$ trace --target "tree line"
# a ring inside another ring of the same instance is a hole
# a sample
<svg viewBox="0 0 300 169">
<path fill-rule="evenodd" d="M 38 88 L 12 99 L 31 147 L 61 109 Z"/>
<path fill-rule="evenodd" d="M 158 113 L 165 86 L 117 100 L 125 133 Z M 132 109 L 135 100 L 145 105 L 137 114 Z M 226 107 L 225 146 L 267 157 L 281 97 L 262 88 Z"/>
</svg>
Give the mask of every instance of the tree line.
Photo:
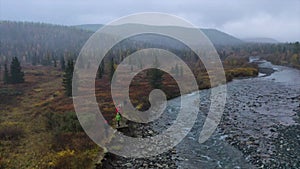
<svg viewBox="0 0 300 169">
<path fill-rule="evenodd" d="M 21 22 L 4 21 L 0 21 L 0 30 L 1 34 L 0 39 L 1 43 L 0 48 L 0 63 L 4 63 L 13 59 L 16 55 L 22 63 L 30 63 L 33 65 L 50 65 L 57 61 L 62 57 L 77 57 L 80 50 L 86 41 L 91 35 L 93 33 L 67 26 L 54 25 L 41 23 Z"/>
</svg>

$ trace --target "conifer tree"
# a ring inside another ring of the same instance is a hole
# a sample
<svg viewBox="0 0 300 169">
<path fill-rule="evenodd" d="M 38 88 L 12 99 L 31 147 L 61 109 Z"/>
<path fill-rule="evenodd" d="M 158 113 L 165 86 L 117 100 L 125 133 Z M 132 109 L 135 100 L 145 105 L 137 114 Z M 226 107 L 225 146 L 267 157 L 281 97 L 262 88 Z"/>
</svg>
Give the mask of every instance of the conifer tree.
<svg viewBox="0 0 300 169">
<path fill-rule="evenodd" d="M 175 73 L 175 76 L 178 77 L 179 75 L 179 68 L 177 63 L 175 66 L 175 71 L 174 69 Z"/>
<path fill-rule="evenodd" d="M 114 60 L 112 56 L 110 63 L 109 67 L 110 65 L 109 69 L 110 67 L 110 73 L 109 71 L 110 75 L 110 80 L 112 80 L 115 70 L 114 65 Z"/>
<path fill-rule="evenodd" d="M 162 84 L 162 80 L 163 72 L 161 70 L 157 69 L 160 65 L 160 64 L 158 60 L 156 56 L 153 64 L 154 70 L 153 68 L 150 72 L 150 84 L 153 88 L 160 89 Z"/>
<path fill-rule="evenodd" d="M 65 60 L 63 56 L 60 58 L 60 60 L 61 70 L 64 71 L 65 71 Z"/>
<path fill-rule="evenodd" d="M 103 77 L 104 71 L 104 61 L 102 61 L 100 65 L 99 65 L 97 77 L 100 79 Z"/>
<path fill-rule="evenodd" d="M 180 66 L 180 77 L 183 77 L 183 68 L 184 67 Z"/>
<path fill-rule="evenodd" d="M 10 67 L 10 75 L 9 82 L 13 84 L 19 83 L 23 83 L 24 81 L 24 73 L 22 72 L 19 60 L 18 61 L 17 57 L 14 57 L 12 60 Z"/>
<path fill-rule="evenodd" d="M 53 58 L 53 64 L 56 69 L 57 66 L 57 62 L 55 58 Z"/>
<path fill-rule="evenodd" d="M 68 60 L 67 65 L 66 69 L 65 67 L 65 72 L 63 76 L 63 88 L 64 86 L 66 96 L 72 96 L 72 82 L 74 69 L 74 65 L 73 60 Z"/>
<path fill-rule="evenodd" d="M 8 84 L 9 82 L 9 72 L 7 66 L 7 64 L 4 64 L 4 73 L 3 78 L 4 84 Z"/>
</svg>

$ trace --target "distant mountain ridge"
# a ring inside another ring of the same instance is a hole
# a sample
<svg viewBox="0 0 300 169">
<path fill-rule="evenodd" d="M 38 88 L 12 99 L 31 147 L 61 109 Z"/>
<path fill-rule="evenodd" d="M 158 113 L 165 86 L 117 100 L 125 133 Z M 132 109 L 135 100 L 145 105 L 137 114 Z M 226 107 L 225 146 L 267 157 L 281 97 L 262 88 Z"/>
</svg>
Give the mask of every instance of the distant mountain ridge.
<svg viewBox="0 0 300 169">
<path fill-rule="evenodd" d="M 30 63 L 33 59 L 36 64 L 49 64 L 53 58 L 58 59 L 62 56 L 70 57 L 76 55 L 81 49 L 84 44 L 92 34 L 90 31 L 82 30 L 73 27 L 67 26 L 47 24 L 43 23 L 24 22 L 4 21 L 0 21 L 0 34 L 1 32 L 0 41 L 0 63 L 10 59 L 11 58 L 16 56 L 20 58 L 22 62 Z"/>
<path fill-rule="evenodd" d="M 280 42 L 272 38 L 259 37 L 257 38 L 248 38 L 242 39 L 243 41 L 253 43 L 271 43 L 273 44 L 280 43 Z"/>
<path fill-rule="evenodd" d="M 233 36 L 221 31 L 214 29 L 200 29 L 212 42 L 213 44 L 218 45 L 226 46 L 227 45 L 239 45 L 244 44 L 244 41 L 241 40 Z"/>
<path fill-rule="evenodd" d="M 32 64 L 42 64 L 49 65 L 53 59 L 58 59 L 61 57 L 71 57 L 75 58 L 85 43 L 93 33 L 104 25 L 98 24 L 93 24 L 70 26 L 65 26 L 42 23 L 24 22 L 4 21 L 0 21 L 0 30 L 1 34 L 0 39 L 0 62 L 4 63 L 8 59 L 17 56 L 22 59 L 21 61 L 28 63 L 32 62 Z M 174 49 L 179 51 L 184 47 L 180 42 L 173 39 L 164 37 L 160 35 L 156 35 L 151 34 L 140 36 L 132 37 L 129 44 L 146 44 L 152 47 L 160 47 L 168 49 Z M 213 29 L 201 29 L 204 34 L 208 37 L 215 46 L 217 50 L 222 48 L 222 47 L 243 45 L 245 42 L 235 37 L 220 31 Z M 154 29 L 163 29 L 166 31 L 176 29 L 183 31 L 190 29 L 194 29 L 193 31 L 198 30 L 193 28 L 179 27 L 165 26 L 161 27 L 153 26 Z M 129 30 L 136 29 L 136 25 L 132 24 L 126 24 L 124 28 Z M 149 25 L 141 25 L 144 26 L 151 26 Z M 114 30 L 116 27 L 112 27 Z"/>
<path fill-rule="evenodd" d="M 200 29 L 211 41 L 214 45 L 220 46 L 233 45 L 240 45 L 244 43 L 245 42 L 233 36 L 218 30 L 214 29 Z M 73 27 L 84 30 L 95 32 L 103 26 L 105 26 L 101 24 L 86 24 L 82 25 L 74 25 Z M 181 29 L 192 29 L 190 28 L 185 28 L 181 27 Z M 167 26 L 162 26 L 165 27 L 169 27 Z"/>
<path fill-rule="evenodd" d="M 75 25 L 71 27 L 73 27 L 89 31 L 94 32 L 95 32 L 99 29 L 105 25 L 102 24 L 84 24 L 80 25 Z"/>
</svg>

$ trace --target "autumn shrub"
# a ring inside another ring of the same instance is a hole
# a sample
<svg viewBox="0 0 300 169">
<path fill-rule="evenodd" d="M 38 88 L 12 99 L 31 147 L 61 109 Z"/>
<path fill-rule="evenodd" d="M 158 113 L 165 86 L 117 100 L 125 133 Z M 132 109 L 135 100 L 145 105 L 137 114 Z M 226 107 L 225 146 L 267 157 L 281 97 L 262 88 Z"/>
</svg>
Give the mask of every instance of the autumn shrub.
<svg viewBox="0 0 300 169">
<path fill-rule="evenodd" d="M 66 148 L 70 148 L 76 150 L 76 151 L 80 151 L 93 148 L 95 145 L 91 139 L 84 133 L 75 113 L 76 112 L 68 112 L 66 113 L 50 113 L 46 114 L 46 125 L 48 129 L 52 132 L 52 139 L 51 137 L 52 143 L 51 148 L 56 151 L 62 150 Z"/>
<path fill-rule="evenodd" d="M 46 116 L 46 124 L 48 129 L 59 133 L 62 132 L 79 132 L 83 131 L 83 130 L 78 120 L 75 112 L 68 112 L 64 113 L 47 113 Z"/>
<path fill-rule="evenodd" d="M 231 69 L 226 71 L 226 75 L 230 77 L 230 76 L 234 78 L 235 77 L 248 77 L 257 76 L 258 74 L 258 70 L 255 68 L 250 67 L 246 67 L 244 68 L 237 68 Z"/>
<path fill-rule="evenodd" d="M 20 127 L 13 125 L 3 125 L 5 126 L 0 126 L 0 140 L 16 140 L 20 138 L 20 137 L 24 135 L 24 130 Z"/>
<path fill-rule="evenodd" d="M 199 73 L 197 77 L 197 81 L 199 89 L 207 89 L 211 87 L 209 76 L 208 77 L 207 73 Z"/>
<path fill-rule="evenodd" d="M 74 149 L 76 151 L 81 151 L 85 150 L 92 149 L 97 146 L 84 132 L 79 132 L 81 133 L 54 133 L 52 139 L 52 144 L 51 149 L 55 150 L 56 151 L 62 150 L 66 148 Z"/>
<path fill-rule="evenodd" d="M 7 163 L 4 159 L 0 157 L 0 169 L 6 169 L 7 167 Z"/>
<path fill-rule="evenodd" d="M 0 88 L 0 96 L 16 96 L 21 95 L 24 93 L 22 91 L 10 88 Z"/>
<path fill-rule="evenodd" d="M 224 67 L 243 67 L 248 64 L 249 61 L 248 60 L 246 57 L 242 57 L 232 56 L 231 57 L 227 57 L 224 61 L 223 63 Z"/>
<path fill-rule="evenodd" d="M 93 164 L 95 156 L 95 153 L 91 153 L 90 151 L 82 152 L 84 153 L 76 152 L 75 150 L 65 149 L 67 150 L 63 150 L 56 153 L 53 158 L 48 164 L 48 168 L 55 169 L 76 169 L 91 168 L 91 167 Z"/>
<path fill-rule="evenodd" d="M 226 80 L 228 82 L 232 81 L 233 80 L 233 76 L 231 72 L 229 71 L 227 72 L 225 72 Z"/>
<path fill-rule="evenodd" d="M 0 102 L 2 108 L 2 105 L 10 105 L 14 104 L 15 105 L 19 103 L 16 100 L 17 96 L 22 95 L 23 93 L 22 91 L 12 88 L 10 88 L 0 87 L 0 99 L 1 97 Z"/>
</svg>

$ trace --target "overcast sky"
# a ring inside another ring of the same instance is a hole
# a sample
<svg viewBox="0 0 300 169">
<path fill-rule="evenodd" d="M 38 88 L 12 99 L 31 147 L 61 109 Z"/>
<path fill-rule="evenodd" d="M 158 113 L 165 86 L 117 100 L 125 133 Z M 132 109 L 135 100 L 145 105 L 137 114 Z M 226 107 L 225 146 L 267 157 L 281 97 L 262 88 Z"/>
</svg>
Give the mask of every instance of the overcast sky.
<svg viewBox="0 0 300 169">
<path fill-rule="evenodd" d="M 104 24 L 123 16 L 139 12 L 161 12 L 173 14 L 184 18 L 199 27 L 206 28 L 215 28 L 240 38 L 265 37 L 269 37 L 283 42 L 290 41 L 300 41 L 300 0 L 209 0 L 205 1 L 199 0 L 106 0 L 15 0 L 0 0 L 0 20 L 29 21 L 50 23 L 68 25 L 84 24 L 99 23 Z"/>
</svg>

